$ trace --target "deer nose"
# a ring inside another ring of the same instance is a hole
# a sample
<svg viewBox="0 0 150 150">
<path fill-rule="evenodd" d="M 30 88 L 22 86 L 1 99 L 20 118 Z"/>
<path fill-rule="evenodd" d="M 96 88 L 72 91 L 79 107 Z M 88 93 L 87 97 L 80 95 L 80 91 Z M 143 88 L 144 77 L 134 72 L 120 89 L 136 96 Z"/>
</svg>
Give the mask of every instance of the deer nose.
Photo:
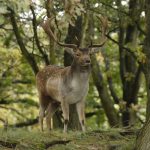
<svg viewBox="0 0 150 150">
<path fill-rule="evenodd" d="M 88 58 L 85 62 L 88 64 L 92 63 L 91 62 Z"/>
</svg>

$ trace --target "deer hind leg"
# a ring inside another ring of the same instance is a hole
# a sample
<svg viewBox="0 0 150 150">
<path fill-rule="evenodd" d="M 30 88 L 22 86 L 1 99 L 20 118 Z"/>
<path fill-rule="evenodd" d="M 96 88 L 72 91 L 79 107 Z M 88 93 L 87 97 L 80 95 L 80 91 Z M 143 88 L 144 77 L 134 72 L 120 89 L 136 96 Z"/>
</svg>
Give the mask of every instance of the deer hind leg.
<svg viewBox="0 0 150 150">
<path fill-rule="evenodd" d="M 79 119 L 81 126 L 83 132 L 85 132 L 85 115 L 84 111 L 85 105 L 84 101 L 81 101 L 77 103 L 76 106 Z"/>
<path fill-rule="evenodd" d="M 49 99 L 48 101 L 47 97 L 41 95 L 39 99 L 40 101 L 40 105 L 39 116 L 39 120 L 41 131 L 43 131 L 43 121 L 45 116 L 45 112 L 49 104 Z"/>
<path fill-rule="evenodd" d="M 67 131 L 68 124 L 69 120 L 69 104 L 63 101 L 61 103 L 62 113 L 63 111 L 64 123 L 64 133 L 68 132 Z"/>
<path fill-rule="evenodd" d="M 45 114 L 46 107 L 40 106 L 39 116 L 39 120 L 41 131 L 44 131 L 43 126 L 43 122 Z"/>
<path fill-rule="evenodd" d="M 50 103 L 47 109 L 46 118 L 47 129 L 48 128 L 50 131 L 52 128 L 52 117 L 57 110 L 59 106 L 57 103 Z"/>
</svg>

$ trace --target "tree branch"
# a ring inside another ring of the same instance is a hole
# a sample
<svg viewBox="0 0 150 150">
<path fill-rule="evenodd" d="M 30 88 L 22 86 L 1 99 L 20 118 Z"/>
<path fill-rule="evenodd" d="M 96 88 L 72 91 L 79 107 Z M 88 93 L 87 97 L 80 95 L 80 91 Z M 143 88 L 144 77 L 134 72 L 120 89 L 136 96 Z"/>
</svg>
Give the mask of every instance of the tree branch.
<svg viewBox="0 0 150 150">
<path fill-rule="evenodd" d="M 86 118 L 88 118 L 92 117 L 92 116 L 97 114 L 98 112 L 99 111 L 95 111 L 91 112 L 85 113 Z"/>
<path fill-rule="evenodd" d="M 43 51 L 41 46 L 40 43 L 37 32 L 37 22 L 36 17 L 33 6 L 31 5 L 30 4 L 30 9 L 32 13 L 33 17 L 32 21 L 34 36 L 37 47 L 39 50 L 39 51 L 43 57 L 46 65 L 50 64 L 49 63 L 48 57 L 46 53 Z"/>
<path fill-rule="evenodd" d="M 22 114 L 17 110 L 14 108 L 2 106 L 0 104 L 0 108 L 13 111 L 20 116 L 22 116 L 22 117 L 27 119 L 27 117 Z"/>
<path fill-rule="evenodd" d="M 4 104 L 7 105 L 15 103 L 22 103 L 27 104 L 33 106 L 38 107 L 38 103 L 32 100 L 28 99 L 23 99 L 11 100 L 1 99 L 0 102 L 0 104 Z"/>
<path fill-rule="evenodd" d="M 103 5 L 108 7 L 121 13 L 127 15 L 125 16 L 129 16 L 129 13 L 126 12 L 121 10 L 121 9 L 116 8 L 109 4 L 101 1 L 100 3 Z"/>
<path fill-rule="evenodd" d="M 2 118 L 0 118 L 0 121 L 4 124 L 5 124 L 5 120 Z"/>
<path fill-rule="evenodd" d="M 123 14 L 127 16 L 128 16 L 130 15 L 126 12 L 116 8 L 111 5 L 107 4 L 103 2 L 100 2 L 101 4 L 106 6 L 110 8 Z M 98 14 L 100 14 L 101 10 L 100 12 L 100 9 L 92 8 L 86 8 L 89 10 Z"/>
<path fill-rule="evenodd" d="M 12 84 L 31 84 L 33 82 L 30 80 L 22 80 L 16 79 L 12 81 Z"/>
<path fill-rule="evenodd" d="M 15 13 L 13 9 L 9 7 L 7 7 L 8 11 L 10 11 L 9 16 L 10 16 L 10 20 L 13 28 L 14 33 L 16 37 L 18 44 L 23 55 L 26 59 L 32 68 L 32 70 L 33 70 L 36 75 L 38 71 L 39 70 L 36 62 L 34 58 L 34 57 L 31 56 L 27 50 L 23 42 L 21 35 L 20 35 L 18 27 L 16 21 L 15 17 Z"/>
</svg>

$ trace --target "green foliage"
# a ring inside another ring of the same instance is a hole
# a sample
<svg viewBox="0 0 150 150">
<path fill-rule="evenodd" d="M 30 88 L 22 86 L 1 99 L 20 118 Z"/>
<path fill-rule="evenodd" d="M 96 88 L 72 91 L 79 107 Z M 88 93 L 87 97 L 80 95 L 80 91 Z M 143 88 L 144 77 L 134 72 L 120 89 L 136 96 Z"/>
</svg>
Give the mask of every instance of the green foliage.
<svg viewBox="0 0 150 150">
<path fill-rule="evenodd" d="M 8 119 L 9 124 L 17 122 L 16 121 L 16 120 L 21 121 L 25 120 L 28 118 L 32 118 L 36 116 L 37 109 L 36 111 L 35 107 L 28 109 L 30 105 L 31 106 L 37 106 L 35 100 L 37 100 L 37 95 L 35 91 L 35 79 L 30 67 L 29 66 L 22 56 L 18 50 L 19 49 L 11 49 L 1 48 L 0 53 L 1 53 L 0 58 L 1 63 L 0 66 L 0 102 L 3 101 L 8 104 L 12 104 L 9 106 L 3 107 L 0 109 L 0 113 L 4 114 L 3 115 L 3 120 Z M 3 46 L 1 42 L 1 47 Z M 23 100 L 26 99 L 25 101 Z"/>
</svg>

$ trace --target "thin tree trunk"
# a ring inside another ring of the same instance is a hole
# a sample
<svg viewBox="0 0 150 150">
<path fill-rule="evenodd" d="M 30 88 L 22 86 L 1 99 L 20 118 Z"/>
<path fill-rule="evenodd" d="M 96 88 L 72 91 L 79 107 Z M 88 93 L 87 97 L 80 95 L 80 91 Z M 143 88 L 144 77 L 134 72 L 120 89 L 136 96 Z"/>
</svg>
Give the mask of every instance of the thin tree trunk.
<svg viewBox="0 0 150 150">
<path fill-rule="evenodd" d="M 106 84 L 105 85 L 104 80 L 99 66 L 95 56 L 93 56 L 92 59 L 92 75 L 94 82 L 95 85 L 98 91 L 100 99 L 106 115 L 108 119 L 108 121 L 111 127 L 118 127 L 119 125 L 119 118 L 116 111 L 114 107 L 114 103 L 112 101 L 108 92 L 108 88 Z"/>
<path fill-rule="evenodd" d="M 33 18 L 32 19 L 32 23 L 34 35 L 35 42 L 39 51 L 42 56 L 43 60 L 45 63 L 45 65 L 48 65 L 49 64 L 49 60 L 47 55 L 46 52 L 45 53 L 40 43 L 39 36 L 38 38 L 37 26 L 37 22 L 36 15 L 34 9 L 35 8 L 31 5 L 30 4 L 30 9 L 32 13 Z"/>
</svg>

